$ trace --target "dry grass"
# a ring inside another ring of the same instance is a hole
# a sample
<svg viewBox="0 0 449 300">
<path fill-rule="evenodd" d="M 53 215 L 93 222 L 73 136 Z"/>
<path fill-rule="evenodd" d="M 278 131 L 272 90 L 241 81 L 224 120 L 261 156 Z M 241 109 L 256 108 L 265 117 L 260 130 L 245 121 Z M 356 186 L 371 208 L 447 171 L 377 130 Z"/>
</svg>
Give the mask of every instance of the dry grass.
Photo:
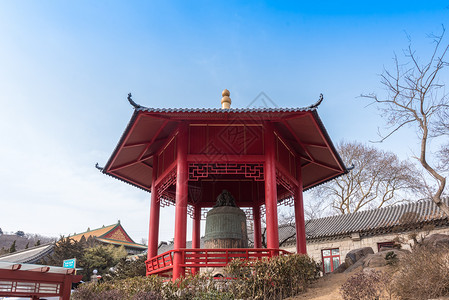
<svg viewBox="0 0 449 300">
<path fill-rule="evenodd" d="M 353 275 L 352 273 L 342 273 L 340 274 L 333 274 L 327 275 L 321 278 L 314 283 L 308 288 L 307 292 L 301 295 L 294 297 L 288 299 L 290 300 L 302 300 L 306 299 L 315 300 L 342 300 L 340 292 L 340 288 L 346 281 L 349 277 Z"/>
</svg>

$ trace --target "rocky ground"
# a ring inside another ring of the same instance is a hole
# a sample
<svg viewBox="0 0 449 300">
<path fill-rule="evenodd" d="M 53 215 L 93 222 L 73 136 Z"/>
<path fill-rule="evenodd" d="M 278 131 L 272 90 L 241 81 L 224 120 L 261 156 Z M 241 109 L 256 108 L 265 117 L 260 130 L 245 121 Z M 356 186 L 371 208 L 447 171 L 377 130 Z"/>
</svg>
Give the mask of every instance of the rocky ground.
<svg viewBox="0 0 449 300">
<path fill-rule="evenodd" d="M 342 285 L 352 274 L 350 273 L 343 273 L 339 274 L 333 274 L 327 275 L 321 278 L 311 285 L 307 292 L 299 296 L 293 297 L 288 300 L 302 300 L 306 299 L 315 300 L 342 300 L 339 290 Z"/>
</svg>

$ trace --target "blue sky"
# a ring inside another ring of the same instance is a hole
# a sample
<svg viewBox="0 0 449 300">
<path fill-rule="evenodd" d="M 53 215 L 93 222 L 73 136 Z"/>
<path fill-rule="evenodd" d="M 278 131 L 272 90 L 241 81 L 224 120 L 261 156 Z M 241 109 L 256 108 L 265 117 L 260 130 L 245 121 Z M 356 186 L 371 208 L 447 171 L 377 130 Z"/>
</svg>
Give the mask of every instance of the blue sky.
<svg viewBox="0 0 449 300">
<path fill-rule="evenodd" d="M 378 75 L 392 64 L 392 57 L 408 45 L 407 33 L 411 37 L 414 47 L 424 56 L 432 46 L 426 34 L 441 32 L 442 25 L 447 25 L 449 16 L 448 3 L 443 1 L 308 2 L 249 2 L 242 4 L 238 1 L 10 1 L 0 0 L 0 175 L 0 227 L 5 231 L 21 230 L 52 236 L 64 235 L 114 223 L 119 219 L 136 242 L 148 236 L 149 194 L 100 174 L 94 167 L 94 163 L 105 164 L 133 112 L 126 100 L 127 93 L 132 91 L 135 102 L 150 107 L 218 107 L 223 88 L 230 89 L 233 107 L 245 107 L 263 90 L 279 107 L 303 107 L 315 102 L 323 92 L 325 99 L 318 112 L 335 143 L 343 139 L 364 142 L 377 138 L 377 127 L 383 124 L 374 107 L 367 107 L 368 101 L 357 98 L 361 93 L 382 92 Z M 406 130 L 378 147 L 396 152 L 404 159 L 415 152 L 414 134 Z M 173 210 L 163 209 L 163 220 L 171 221 L 161 225 L 160 240 L 169 240 L 173 235 Z"/>
</svg>

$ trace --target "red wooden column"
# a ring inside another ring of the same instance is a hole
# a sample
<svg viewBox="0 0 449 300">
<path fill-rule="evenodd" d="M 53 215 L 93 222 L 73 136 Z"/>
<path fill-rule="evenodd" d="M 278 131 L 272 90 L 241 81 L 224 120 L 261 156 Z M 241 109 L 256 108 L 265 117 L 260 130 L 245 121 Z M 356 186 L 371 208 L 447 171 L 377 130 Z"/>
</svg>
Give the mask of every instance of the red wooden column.
<svg viewBox="0 0 449 300">
<path fill-rule="evenodd" d="M 159 230 L 160 208 L 160 202 L 158 198 L 155 183 L 157 178 L 158 158 L 155 154 L 153 161 L 152 181 L 151 192 L 150 216 L 149 225 L 149 229 L 148 248 L 147 259 L 157 256 L 158 248 L 158 234 Z"/>
<path fill-rule="evenodd" d="M 257 204 L 257 206 L 253 206 L 253 212 L 254 232 L 254 248 L 262 248 L 261 231 L 261 221 L 260 208 Z"/>
<path fill-rule="evenodd" d="M 297 175 L 298 187 L 294 196 L 295 223 L 296 235 L 296 247 L 297 253 L 305 254 L 307 253 L 306 246 L 305 222 L 304 215 L 303 192 L 303 183 L 302 179 L 301 166 L 299 162 L 297 164 Z"/>
<path fill-rule="evenodd" d="M 199 249 L 200 247 L 200 238 L 201 218 L 201 208 L 197 203 L 194 208 L 193 220 L 192 239 L 192 248 L 195 249 Z M 198 272 L 199 268 L 192 268 L 192 274 L 194 275 Z"/>
<path fill-rule="evenodd" d="M 64 279 L 62 284 L 61 285 L 61 294 L 59 298 L 61 300 L 70 300 L 71 291 L 72 283 L 72 278 L 68 276 L 64 276 Z M 40 297 L 36 298 L 39 299 L 39 298 Z"/>
<path fill-rule="evenodd" d="M 265 195 L 266 217 L 267 248 L 271 248 L 278 249 L 279 247 L 278 227 L 277 204 L 276 170 L 275 164 L 275 138 L 272 124 L 269 122 L 265 122 L 265 130 L 264 135 L 265 139 L 264 143 L 265 157 Z"/>
<path fill-rule="evenodd" d="M 186 124 L 182 124 L 179 128 L 179 131 L 177 137 L 177 167 L 176 190 L 175 219 L 174 248 L 175 251 L 179 249 L 186 248 L 187 218 L 188 183 L 188 165 L 187 161 L 188 139 L 188 132 Z M 173 281 L 185 275 L 185 270 L 181 265 L 183 263 L 183 257 L 181 252 L 174 252 Z"/>
</svg>

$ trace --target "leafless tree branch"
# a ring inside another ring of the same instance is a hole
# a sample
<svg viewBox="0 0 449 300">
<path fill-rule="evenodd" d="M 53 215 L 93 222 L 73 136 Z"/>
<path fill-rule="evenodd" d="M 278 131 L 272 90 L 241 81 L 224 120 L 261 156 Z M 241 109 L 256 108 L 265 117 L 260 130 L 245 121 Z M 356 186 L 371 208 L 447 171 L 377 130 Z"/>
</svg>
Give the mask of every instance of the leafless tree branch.
<svg viewBox="0 0 449 300">
<path fill-rule="evenodd" d="M 446 178 L 442 175 L 448 171 L 449 165 L 448 157 L 449 151 L 449 145 L 443 146 L 435 157 L 440 160 L 435 164 L 430 163 L 428 158 L 431 154 L 429 148 L 430 139 L 440 137 L 449 134 L 449 105 L 448 96 L 444 90 L 445 84 L 440 82 L 441 72 L 448 64 L 445 57 L 449 49 L 449 45 L 443 45 L 443 39 L 445 32 L 444 26 L 440 35 L 429 35 L 434 44 L 433 50 L 425 62 L 421 62 L 411 44 L 404 51 L 406 63 L 400 63 L 397 55 L 393 57 L 394 65 L 392 72 L 385 69 L 381 77 L 381 84 L 387 89 L 387 95 L 380 100 L 376 94 L 367 94 L 361 96 L 372 100 L 376 104 L 385 120 L 389 130 L 381 136 L 380 143 L 406 125 L 414 126 L 419 137 L 420 146 L 419 163 L 435 180 L 437 187 L 432 196 L 433 201 L 449 216 L 449 207 L 441 201 L 446 185 Z"/>
<path fill-rule="evenodd" d="M 373 147 L 354 142 L 341 142 L 337 147 L 340 154 L 345 164 L 354 164 L 355 166 L 351 172 L 315 189 L 315 198 L 320 199 L 329 199 L 332 204 L 332 208 L 341 214 L 356 212 L 367 207 L 370 208 L 380 207 L 404 200 L 403 196 L 422 196 L 425 191 L 425 183 L 421 180 L 421 176 L 412 163 L 408 161 L 401 161 L 394 153 L 382 151 Z"/>
</svg>

